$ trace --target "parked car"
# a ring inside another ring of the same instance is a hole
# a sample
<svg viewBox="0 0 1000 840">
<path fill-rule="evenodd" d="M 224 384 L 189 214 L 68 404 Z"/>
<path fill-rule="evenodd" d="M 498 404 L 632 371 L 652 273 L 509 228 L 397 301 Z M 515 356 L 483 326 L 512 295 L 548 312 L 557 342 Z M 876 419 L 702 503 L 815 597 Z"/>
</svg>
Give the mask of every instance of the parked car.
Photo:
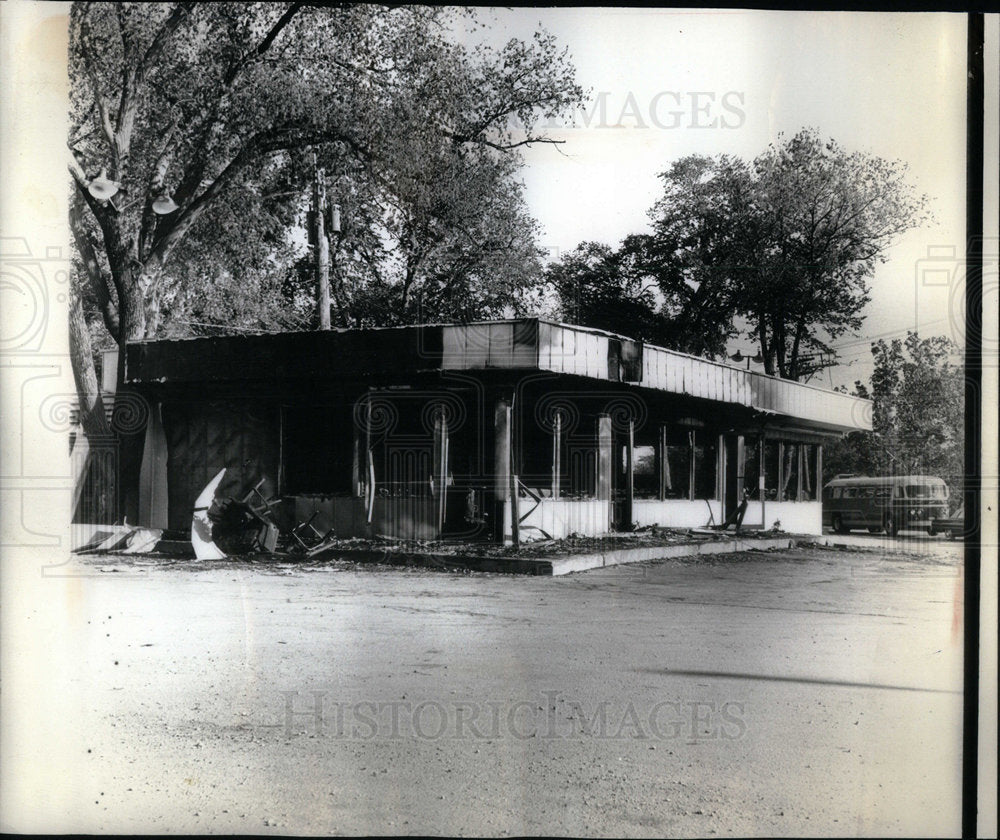
<svg viewBox="0 0 1000 840">
<path fill-rule="evenodd" d="M 841 475 L 828 482 L 823 491 L 823 524 L 841 535 L 853 529 L 865 528 L 872 533 L 885 532 L 894 537 L 901 529 L 917 529 L 935 533 L 935 522 L 947 518 L 949 493 L 947 484 L 940 477 L 919 475 L 876 477 Z"/>
<path fill-rule="evenodd" d="M 944 534 L 948 539 L 964 537 L 965 529 L 965 514 L 964 504 L 959 506 L 951 516 L 935 519 L 929 532 L 931 535 Z"/>
</svg>

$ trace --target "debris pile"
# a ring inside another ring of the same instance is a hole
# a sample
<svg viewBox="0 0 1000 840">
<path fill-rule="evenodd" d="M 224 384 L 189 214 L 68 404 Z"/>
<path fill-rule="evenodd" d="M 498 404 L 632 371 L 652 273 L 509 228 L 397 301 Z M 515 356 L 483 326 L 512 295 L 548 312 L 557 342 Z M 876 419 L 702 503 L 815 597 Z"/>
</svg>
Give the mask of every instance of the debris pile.
<svg viewBox="0 0 1000 840">
<path fill-rule="evenodd" d="M 280 498 L 266 498 L 261 490 L 265 482 L 263 478 L 241 497 L 216 498 L 216 492 L 226 472 L 224 467 L 203 489 L 193 506 L 190 543 L 178 540 L 178 536 L 162 530 L 121 525 L 99 527 L 76 553 L 120 554 L 161 553 L 194 555 L 198 560 L 220 560 L 232 556 L 267 554 L 277 556 L 303 555 L 310 557 L 331 546 L 336 540 L 332 529 L 324 533 L 315 527 L 316 511 L 306 520 L 286 529 L 281 528 L 275 518 L 275 510 L 280 504 Z M 183 548 L 178 551 L 179 541 Z"/>
<path fill-rule="evenodd" d="M 334 538 L 333 529 L 321 533 L 313 523 L 319 511 L 314 511 L 309 519 L 283 531 L 275 519 L 274 513 L 281 499 L 265 497 L 261 490 L 265 480 L 261 479 L 242 498 L 230 497 L 209 503 L 225 472 L 224 468 L 205 489 L 196 503 L 192 523 L 192 542 L 199 559 L 221 559 L 214 556 L 217 552 L 221 557 L 252 554 L 286 555 L 293 554 L 311 556 L 327 547 Z M 199 546 L 195 539 L 197 530 L 199 539 L 205 538 L 203 523 L 207 520 L 210 525 L 207 543 L 201 546 L 205 556 L 198 554 Z"/>
</svg>

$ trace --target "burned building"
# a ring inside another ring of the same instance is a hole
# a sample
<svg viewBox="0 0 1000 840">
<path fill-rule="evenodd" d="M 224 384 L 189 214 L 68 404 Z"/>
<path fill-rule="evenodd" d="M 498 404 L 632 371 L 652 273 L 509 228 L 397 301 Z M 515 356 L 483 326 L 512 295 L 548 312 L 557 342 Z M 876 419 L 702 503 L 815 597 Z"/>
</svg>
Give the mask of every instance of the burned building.
<svg viewBox="0 0 1000 840">
<path fill-rule="evenodd" d="M 315 516 L 316 527 L 341 535 L 411 539 L 523 539 L 599 534 L 651 524 L 687 528 L 721 523 L 746 494 L 749 499 L 743 527 L 780 527 L 788 532 L 821 533 L 822 443 L 847 432 L 871 428 L 871 405 L 865 400 L 659 348 L 600 330 L 533 319 L 477 323 L 138 342 L 127 347 L 125 382 L 150 403 L 139 495 L 141 521 L 154 527 L 185 528 L 190 524 L 193 501 L 219 468 L 228 468 L 222 492 L 236 494 L 263 481 L 261 492 L 280 501 L 278 511 L 289 524 Z"/>
</svg>

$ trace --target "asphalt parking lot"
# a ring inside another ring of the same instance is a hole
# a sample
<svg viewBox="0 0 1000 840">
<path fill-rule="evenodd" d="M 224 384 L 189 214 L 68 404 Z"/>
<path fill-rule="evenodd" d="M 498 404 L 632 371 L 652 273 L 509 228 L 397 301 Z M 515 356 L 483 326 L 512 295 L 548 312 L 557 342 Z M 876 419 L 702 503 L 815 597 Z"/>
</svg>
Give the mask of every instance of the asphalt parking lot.
<svg viewBox="0 0 1000 840">
<path fill-rule="evenodd" d="M 831 529 L 824 529 L 824 541 L 829 545 L 881 550 L 890 553 L 917 553 L 927 555 L 961 556 L 964 543 L 962 539 L 951 538 L 945 535 L 931 536 L 924 531 L 902 531 L 895 537 L 890 537 L 885 534 L 871 534 L 864 530 L 855 530 L 845 534 L 835 534 Z"/>
<path fill-rule="evenodd" d="M 359 566 L 343 563 L 261 566 L 100 558 L 41 570 L 36 557 L 7 565 L 4 630 L 18 656 L 4 658 L 3 828 L 19 831 L 627 836 L 792 835 L 954 836 L 960 829 L 962 614 L 961 544 L 936 540 L 935 551 L 901 553 L 867 545 L 858 549 L 808 548 L 653 562 L 549 578 Z"/>
</svg>

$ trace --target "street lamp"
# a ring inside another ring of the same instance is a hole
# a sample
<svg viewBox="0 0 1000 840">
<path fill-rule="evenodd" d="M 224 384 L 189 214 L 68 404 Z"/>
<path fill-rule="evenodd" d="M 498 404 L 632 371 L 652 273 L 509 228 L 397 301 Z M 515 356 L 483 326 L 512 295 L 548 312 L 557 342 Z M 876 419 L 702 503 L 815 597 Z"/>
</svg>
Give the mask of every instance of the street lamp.
<svg viewBox="0 0 1000 840">
<path fill-rule="evenodd" d="M 165 191 L 160 193 L 152 203 L 152 209 L 155 214 L 160 215 L 169 215 L 180 208 L 174 201 L 172 197 L 168 192 Z"/>
<path fill-rule="evenodd" d="M 746 360 L 748 372 L 750 369 L 750 362 L 752 361 L 756 364 L 760 364 L 764 361 L 762 356 L 759 352 L 752 356 L 747 355 L 745 356 L 738 350 L 733 354 L 728 357 L 735 362 L 739 363 Z"/>
<path fill-rule="evenodd" d="M 99 200 L 109 200 L 121 190 L 121 184 L 108 178 L 106 168 L 102 168 L 100 174 L 90 182 L 87 188 L 89 193 L 95 198 Z"/>
</svg>

